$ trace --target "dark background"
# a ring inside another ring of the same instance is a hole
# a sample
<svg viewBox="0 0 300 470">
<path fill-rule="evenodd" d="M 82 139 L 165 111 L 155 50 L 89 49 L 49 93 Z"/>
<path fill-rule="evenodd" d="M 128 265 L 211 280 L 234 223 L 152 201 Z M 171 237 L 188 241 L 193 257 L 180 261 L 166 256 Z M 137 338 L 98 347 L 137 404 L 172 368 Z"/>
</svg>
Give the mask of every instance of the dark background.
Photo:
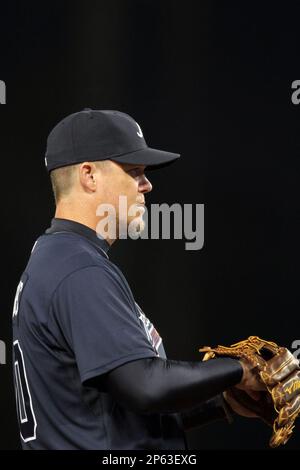
<svg viewBox="0 0 300 470">
<path fill-rule="evenodd" d="M 300 338 L 298 314 L 299 308 L 299 136 L 300 107 L 291 103 L 291 82 L 300 78 L 299 55 L 299 10 L 288 4 L 201 1 L 115 0 L 50 2 L 12 1 L 1 4 L 1 60 L 0 77 L 7 85 L 7 104 L 0 107 L 1 141 L 2 282 L 0 337 L 7 345 L 7 365 L 0 365 L 0 449 L 15 449 L 19 447 L 11 372 L 11 313 L 15 290 L 35 240 L 47 227 L 55 210 L 48 177 L 43 163 L 47 134 L 63 116 L 87 107 L 98 109 L 117 109 L 132 115 L 141 126 L 148 145 L 182 154 L 182 159 L 170 168 L 149 174 L 154 187 L 147 199 L 148 203 L 205 203 L 205 247 L 199 251 L 185 251 L 183 241 L 152 240 L 120 241 L 111 250 L 111 259 L 119 265 L 127 277 L 137 300 L 163 337 L 166 351 L 170 359 L 199 360 L 198 348 L 205 344 L 228 344 L 254 334 L 276 341 L 291 348 L 292 342 Z M 207 426 L 189 433 L 188 439 L 192 449 L 265 449 L 271 432 L 260 421 L 237 418 L 231 426 L 221 423 Z M 300 444 L 300 428 L 299 424 L 286 449 L 298 449 Z"/>
</svg>

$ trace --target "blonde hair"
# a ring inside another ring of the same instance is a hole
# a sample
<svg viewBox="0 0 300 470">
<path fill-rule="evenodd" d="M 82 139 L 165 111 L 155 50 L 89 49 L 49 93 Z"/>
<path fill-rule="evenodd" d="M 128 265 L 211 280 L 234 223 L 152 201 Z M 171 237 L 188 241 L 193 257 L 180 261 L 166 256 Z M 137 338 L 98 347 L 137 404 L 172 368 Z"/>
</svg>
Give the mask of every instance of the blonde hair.
<svg viewBox="0 0 300 470">
<path fill-rule="evenodd" d="M 53 192 L 56 205 L 63 197 L 65 197 L 69 195 L 73 186 L 74 178 L 75 174 L 75 170 L 78 164 L 76 164 L 55 169 L 50 172 L 50 178 Z"/>
<path fill-rule="evenodd" d="M 53 192 L 56 205 L 62 198 L 69 196 L 71 192 L 75 181 L 76 170 L 81 163 L 77 164 L 66 166 L 55 169 L 50 172 L 50 178 Z M 94 163 L 98 169 L 104 170 L 109 160 L 105 160 L 101 161 L 94 161 Z"/>
</svg>

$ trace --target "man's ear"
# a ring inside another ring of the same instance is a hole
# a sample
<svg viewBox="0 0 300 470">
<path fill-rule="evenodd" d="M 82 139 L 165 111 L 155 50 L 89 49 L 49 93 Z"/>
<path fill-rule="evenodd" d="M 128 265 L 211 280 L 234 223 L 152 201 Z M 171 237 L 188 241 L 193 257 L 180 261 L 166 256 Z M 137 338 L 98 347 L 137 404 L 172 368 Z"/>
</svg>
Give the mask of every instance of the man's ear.
<svg viewBox="0 0 300 470">
<path fill-rule="evenodd" d="M 80 183 L 84 189 L 88 192 L 95 192 L 96 188 L 96 180 L 95 175 L 97 171 L 97 169 L 96 165 L 92 162 L 84 162 L 80 165 L 79 170 L 79 177 Z"/>
</svg>

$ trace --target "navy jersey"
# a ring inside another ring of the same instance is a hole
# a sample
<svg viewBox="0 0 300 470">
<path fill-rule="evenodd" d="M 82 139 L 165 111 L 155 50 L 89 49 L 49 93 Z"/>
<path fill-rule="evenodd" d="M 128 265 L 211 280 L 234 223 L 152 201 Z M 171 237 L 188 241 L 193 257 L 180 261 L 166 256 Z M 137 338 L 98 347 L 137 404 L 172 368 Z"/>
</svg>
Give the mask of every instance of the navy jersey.
<svg viewBox="0 0 300 470">
<path fill-rule="evenodd" d="M 29 261 L 18 286 L 13 309 L 13 328 L 14 372 L 17 408 L 21 439 L 23 449 L 186 449 L 186 444 L 180 414 L 138 414 L 123 408 L 104 390 L 89 386 L 89 379 L 102 376 L 118 366 L 137 359 L 156 357 L 166 358 L 160 335 L 135 301 L 127 281 L 121 272 L 107 257 L 108 245 L 105 240 L 99 239 L 93 230 L 79 223 L 62 219 L 53 219 L 51 227 L 35 243 Z"/>
</svg>

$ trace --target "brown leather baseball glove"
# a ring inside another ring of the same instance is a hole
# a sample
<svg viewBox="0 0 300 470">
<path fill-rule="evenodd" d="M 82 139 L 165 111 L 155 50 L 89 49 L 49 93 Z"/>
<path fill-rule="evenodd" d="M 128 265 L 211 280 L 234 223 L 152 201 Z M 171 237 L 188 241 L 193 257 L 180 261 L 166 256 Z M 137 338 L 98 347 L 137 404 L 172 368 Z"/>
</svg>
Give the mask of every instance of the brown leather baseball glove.
<svg viewBox="0 0 300 470">
<path fill-rule="evenodd" d="M 270 440 L 270 447 L 276 447 L 287 442 L 291 435 L 294 427 L 294 422 L 300 413 L 300 371 L 299 362 L 287 348 L 279 347 L 276 343 L 264 340 L 256 336 L 250 336 L 249 338 L 228 347 L 220 345 L 214 348 L 208 347 L 202 348 L 198 351 L 206 353 L 203 360 L 208 360 L 217 357 L 230 357 L 238 359 L 243 359 L 250 362 L 259 376 L 266 389 L 266 393 L 261 393 L 261 398 L 258 402 L 252 398 L 245 392 L 234 387 L 228 391 L 234 399 L 244 407 L 255 413 L 262 419 L 273 427 L 273 433 Z"/>
</svg>

